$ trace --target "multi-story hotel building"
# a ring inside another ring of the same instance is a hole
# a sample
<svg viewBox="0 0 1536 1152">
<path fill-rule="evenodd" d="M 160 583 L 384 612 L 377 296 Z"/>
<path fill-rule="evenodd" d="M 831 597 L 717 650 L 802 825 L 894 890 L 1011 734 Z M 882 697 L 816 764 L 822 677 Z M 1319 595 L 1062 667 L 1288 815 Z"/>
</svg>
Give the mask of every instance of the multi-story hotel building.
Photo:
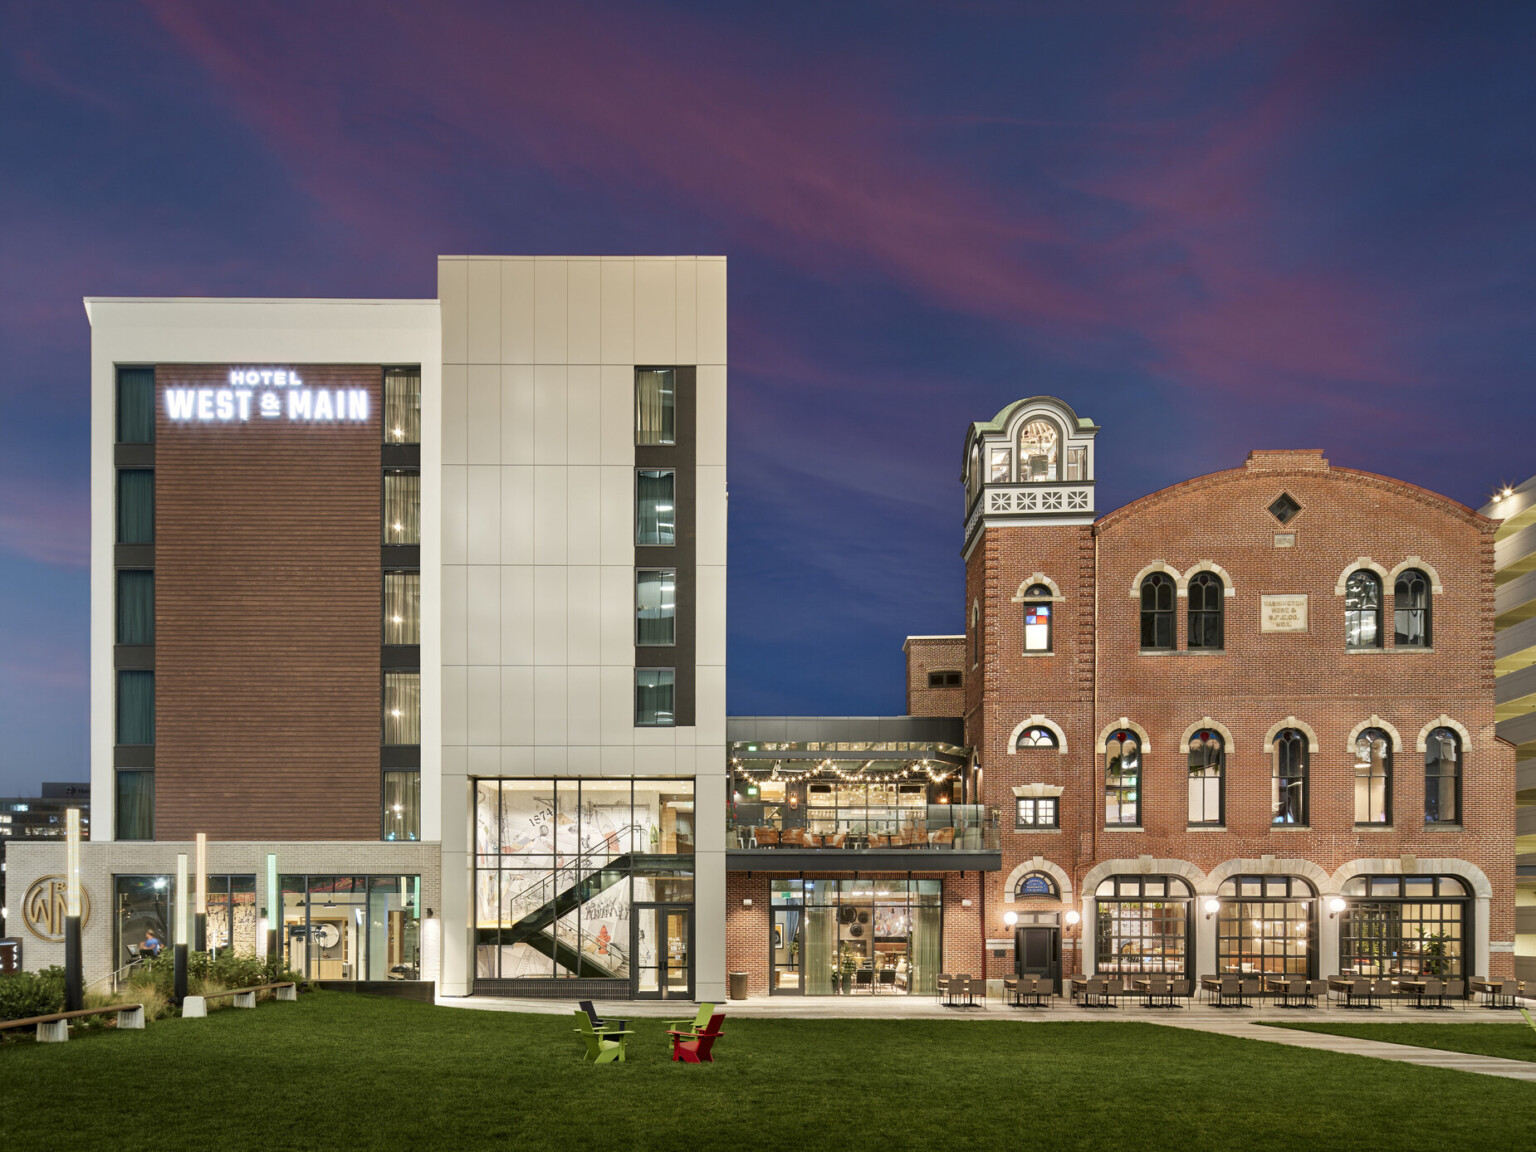
<svg viewBox="0 0 1536 1152">
<path fill-rule="evenodd" d="M 1319 452 L 1253 452 L 1244 467 L 1195 478 L 1106 514 L 1097 507 L 1095 425 L 1049 396 L 1022 400 L 967 432 L 962 458 L 965 633 L 908 638 L 906 716 L 726 718 L 726 278 L 721 258 L 447 258 L 434 300 L 88 300 L 92 332 L 92 840 L 84 849 L 86 980 L 103 980 L 170 927 L 176 857 L 209 838 L 208 946 L 280 951 L 311 979 L 424 994 L 723 998 L 732 971 L 756 994 L 923 993 L 943 970 L 976 975 L 1221 972 L 1510 974 L 1514 961 L 1514 749 L 1494 732 L 1495 521 L 1410 484 L 1330 465 Z M 59 959 L 58 846 L 17 845 L 10 863 L 34 966 Z"/>
<path fill-rule="evenodd" d="M 92 333 L 92 774 L 95 826 L 84 856 L 86 981 L 97 981 L 130 962 L 148 933 L 167 941 L 176 859 L 201 832 L 209 839 L 208 945 L 266 950 L 270 929 L 291 965 L 318 980 L 541 994 L 559 977 L 592 982 L 606 994 L 723 996 L 726 280 L 723 258 L 468 258 L 441 259 L 437 300 L 87 300 Z M 29 967 L 61 956 L 50 894 L 57 852 L 16 852 L 13 885 L 33 888 Z"/>
</svg>

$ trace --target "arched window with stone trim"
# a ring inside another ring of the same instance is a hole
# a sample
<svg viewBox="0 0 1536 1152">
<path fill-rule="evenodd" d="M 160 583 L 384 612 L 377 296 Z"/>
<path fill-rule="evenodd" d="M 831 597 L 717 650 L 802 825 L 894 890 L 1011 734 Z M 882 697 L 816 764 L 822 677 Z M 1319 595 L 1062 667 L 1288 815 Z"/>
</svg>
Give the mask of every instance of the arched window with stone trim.
<svg viewBox="0 0 1536 1152">
<path fill-rule="evenodd" d="M 1345 589 L 1345 611 L 1346 647 L 1354 649 L 1380 648 L 1382 644 L 1381 616 L 1382 608 L 1382 583 L 1376 573 L 1368 569 L 1358 569 L 1349 575 Z"/>
<path fill-rule="evenodd" d="M 1026 421 L 1020 429 L 1018 440 L 1018 480 L 1024 483 L 1054 482 L 1061 478 L 1060 461 L 1062 438 L 1060 429 L 1054 421 L 1044 417 L 1037 416 Z"/>
<path fill-rule="evenodd" d="M 1391 823 L 1392 809 L 1392 747 L 1390 737 L 1381 728 L 1367 728 L 1360 732 L 1355 741 L 1355 824 L 1360 825 L 1387 825 Z"/>
<path fill-rule="evenodd" d="M 1425 764 L 1425 823 L 1433 825 L 1455 825 L 1461 822 L 1461 739 L 1451 727 L 1437 727 L 1431 731 L 1426 739 Z"/>
<path fill-rule="evenodd" d="M 1024 651 L 1029 652 L 1053 652 L 1053 635 L 1052 628 L 1053 606 L 1051 589 L 1043 584 L 1032 584 L 1025 590 L 1023 598 L 1024 624 Z"/>
<path fill-rule="evenodd" d="M 1015 743 L 1015 748 L 1020 750 L 1032 748 L 1056 749 L 1060 746 L 1055 733 L 1049 728 L 1038 725 L 1031 725 L 1022 731 Z"/>
<path fill-rule="evenodd" d="M 1135 733 L 1127 729 L 1116 729 L 1108 738 L 1105 745 L 1105 824 L 1110 827 L 1139 826 L 1141 821 L 1140 813 L 1141 751 L 1140 741 Z"/>
<path fill-rule="evenodd" d="M 1188 583 L 1188 649 L 1218 650 L 1224 648 L 1224 584 L 1219 576 L 1209 571 L 1203 571 L 1196 574 Z"/>
<path fill-rule="evenodd" d="M 1309 741 L 1305 734 L 1294 728 L 1286 728 L 1276 734 L 1272 743 L 1271 823 L 1277 825 L 1304 826 L 1308 823 L 1309 759 Z"/>
<path fill-rule="evenodd" d="M 1224 764 L 1225 750 L 1222 735 L 1211 729 L 1198 729 L 1191 735 L 1188 746 L 1188 822 L 1190 826 L 1221 826 L 1224 822 Z"/>
<path fill-rule="evenodd" d="M 1394 582 L 1394 645 L 1400 648 L 1431 647 L 1431 584 L 1426 574 L 1418 569 L 1406 569 L 1398 574 Z"/>
<path fill-rule="evenodd" d="M 1016 899 L 1033 899 L 1037 898 L 1060 899 L 1060 888 L 1054 877 L 1044 871 L 1031 871 L 1021 877 L 1015 887 L 1014 895 Z"/>
<path fill-rule="evenodd" d="M 1141 634 L 1140 646 L 1144 650 L 1162 650 L 1173 649 L 1175 645 L 1174 608 L 1177 588 L 1171 576 L 1163 572 L 1152 572 L 1143 579 L 1140 590 L 1141 604 L 1140 614 Z"/>
</svg>

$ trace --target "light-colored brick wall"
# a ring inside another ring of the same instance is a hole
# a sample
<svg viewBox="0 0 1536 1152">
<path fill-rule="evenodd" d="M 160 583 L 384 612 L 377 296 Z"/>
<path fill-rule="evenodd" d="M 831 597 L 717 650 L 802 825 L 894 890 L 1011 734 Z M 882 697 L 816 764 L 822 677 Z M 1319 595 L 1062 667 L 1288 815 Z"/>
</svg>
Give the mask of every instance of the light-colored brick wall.
<svg viewBox="0 0 1536 1152">
<path fill-rule="evenodd" d="M 304 841 L 300 842 L 210 842 L 207 848 L 209 874 L 255 875 L 258 908 L 272 908 L 266 886 L 266 855 L 276 853 L 280 875 L 420 875 L 423 911 L 442 909 L 439 843 Z M 82 931 L 82 961 L 87 984 L 105 978 L 112 971 L 114 938 L 114 876 L 125 875 L 176 875 L 178 852 L 189 855 L 189 870 L 195 863 L 195 844 L 188 842 L 121 842 L 82 844 L 82 886 L 90 902 L 90 916 Z M 23 939 L 24 966 L 30 971 L 63 962 L 63 944 L 40 941 L 23 926 L 20 907 L 22 895 L 37 877 L 64 873 L 65 845 L 61 842 L 10 845 L 7 852 L 8 892 L 14 893 L 5 930 Z M 433 957 L 423 930 L 423 968 Z M 423 979 L 436 979 L 436 973 L 423 971 Z"/>
</svg>

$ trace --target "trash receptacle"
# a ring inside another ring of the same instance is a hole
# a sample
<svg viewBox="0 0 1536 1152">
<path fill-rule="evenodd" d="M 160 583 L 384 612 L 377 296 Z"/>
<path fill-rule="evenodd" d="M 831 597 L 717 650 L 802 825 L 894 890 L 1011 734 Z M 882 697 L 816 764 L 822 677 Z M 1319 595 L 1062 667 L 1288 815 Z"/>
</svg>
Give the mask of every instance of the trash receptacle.
<svg viewBox="0 0 1536 1152">
<path fill-rule="evenodd" d="M 748 972 L 731 972 L 729 976 L 729 997 L 733 1000 L 745 1000 L 748 995 Z"/>
</svg>

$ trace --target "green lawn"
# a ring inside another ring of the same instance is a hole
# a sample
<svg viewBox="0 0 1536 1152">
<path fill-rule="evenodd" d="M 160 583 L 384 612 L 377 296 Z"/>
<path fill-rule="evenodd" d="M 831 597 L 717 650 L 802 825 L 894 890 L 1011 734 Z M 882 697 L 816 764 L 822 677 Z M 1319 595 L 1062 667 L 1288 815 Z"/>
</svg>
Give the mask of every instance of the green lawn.
<svg viewBox="0 0 1536 1152">
<path fill-rule="evenodd" d="M 1536 1032 L 1512 1013 L 1518 1023 L 1392 1023 L 1358 1022 L 1341 1023 L 1283 1022 L 1273 1026 L 1393 1043 L 1536 1062 Z"/>
<path fill-rule="evenodd" d="M 639 1021 L 627 1065 L 585 1066 L 569 1018 L 481 1012 L 342 993 L 310 993 L 295 1004 L 265 1003 L 253 1012 L 221 1011 L 204 1020 L 166 1020 L 142 1032 L 83 1033 L 66 1045 L 0 1045 L 0 1149 L 518 1149 L 690 1149 L 863 1150 L 1005 1148 L 1160 1150 L 1485 1149 L 1527 1146 L 1536 1121 L 1536 1085 L 1177 1030 L 1155 1024 L 1107 1022 L 772 1020 L 729 1018 L 713 1066 L 675 1066 L 666 1059 L 660 1022 Z"/>
</svg>

